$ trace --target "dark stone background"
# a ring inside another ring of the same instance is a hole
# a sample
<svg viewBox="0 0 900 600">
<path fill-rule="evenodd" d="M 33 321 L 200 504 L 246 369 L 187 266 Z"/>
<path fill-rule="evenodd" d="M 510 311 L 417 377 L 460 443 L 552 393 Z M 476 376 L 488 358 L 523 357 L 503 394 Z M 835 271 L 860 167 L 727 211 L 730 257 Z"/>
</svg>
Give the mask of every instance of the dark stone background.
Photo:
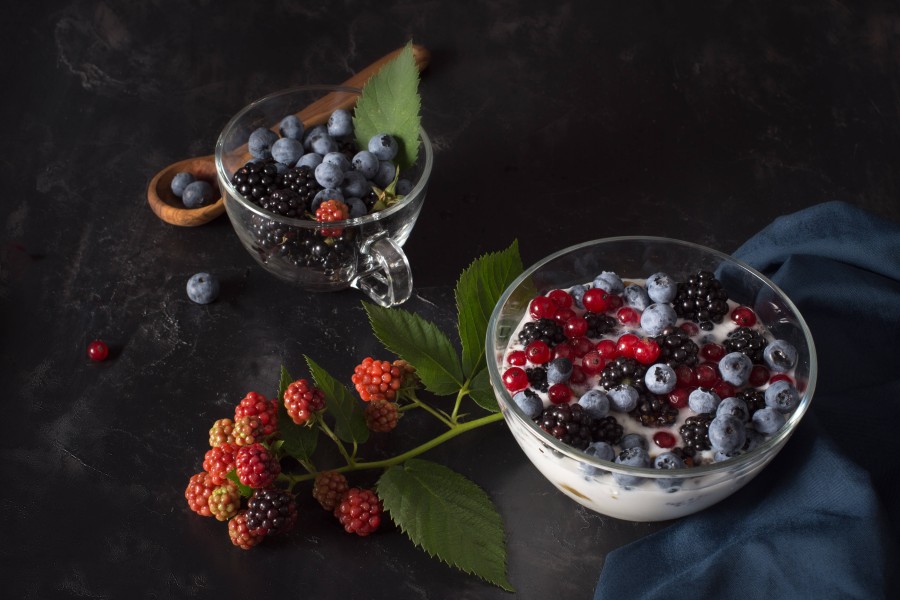
<svg viewBox="0 0 900 600">
<path fill-rule="evenodd" d="M 245 553 L 231 547 L 223 524 L 191 514 L 182 495 L 189 476 L 199 470 L 209 427 L 249 391 L 273 392 L 281 363 L 301 375 L 306 353 L 334 374 L 347 374 L 362 357 L 378 351 L 354 290 L 322 296 L 303 293 L 264 274 L 239 244 L 225 217 L 197 229 L 181 229 L 160 222 L 147 207 L 145 189 L 155 171 L 176 160 L 211 153 L 220 128 L 246 102 L 281 88 L 308 83 L 336 83 L 412 38 L 433 52 L 421 85 L 423 124 L 435 141 L 435 169 L 424 211 L 406 247 L 415 275 L 415 297 L 405 306 L 451 331 L 456 317 L 451 290 L 461 270 L 480 254 L 504 248 L 518 238 L 525 265 L 575 242 L 625 233 L 678 237 L 730 252 L 774 218 L 823 201 L 841 199 L 900 221 L 900 7 L 894 2 L 619 3 L 603 1 L 355 2 L 71 1 L 16 3 L 0 19 L 3 60 L 0 229 L 0 380 L 3 384 L 2 495 L 4 598 L 318 597 L 323 598 L 505 598 L 509 595 L 426 556 L 390 525 L 368 539 L 350 539 L 308 499 L 302 501 L 299 529 L 287 539 Z M 427 455 L 481 484 L 496 503 L 507 527 L 510 579 L 521 598 L 590 597 L 608 552 L 666 524 L 631 524 L 589 513 L 561 495 L 530 467 L 502 424 L 448 443 Z M 193 305 L 183 293 L 186 279 L 199 270 L 214 270 L 225 282 L 221 299 L 208 306 Z M 85 359 L 86 343 L 99 336 L 112 344 L 112 358 L 99 365 Z M 375 450 L 388 452 L 409 441 L 410 433 Z"/>
</svg>

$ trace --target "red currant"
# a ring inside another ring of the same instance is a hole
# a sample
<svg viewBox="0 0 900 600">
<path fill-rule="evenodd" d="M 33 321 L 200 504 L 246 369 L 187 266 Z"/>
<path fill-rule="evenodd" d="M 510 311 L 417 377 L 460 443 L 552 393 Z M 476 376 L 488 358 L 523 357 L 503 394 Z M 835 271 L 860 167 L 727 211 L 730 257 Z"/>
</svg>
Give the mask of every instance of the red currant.
<svg viewBox="0 0 900 600">
<path fill-rule="evenodd" d="M 786 381 L 793 385 L 794 383 L 792 379 L 787 375 L 783 373 L 777 373 L 770 378 L 769 381 L 770 384 L 776 383 L 778 381 Z"/>
<path fill-rule="evenodd" d="M 573 303 L 573 298 L 569 293 L 561 289 L 555 289 L 550 291 L 546 296 L 561 308 L 570 308 Z"/>
<path fill-rule="evenodd" d="M 726 349 L 722 345 L 712 342 L 703 345 L 700 349 L 700 356 L 705 360 L 712 362 L 718 362 L 726 353 Z"/>
<path fill-rule="evenodd" d="M 518 392 L 528 387 L 529 383 L 526 372 L 520 367 L 511 367 L 505 371 L 502 378 L 505 386 L 510 392 Z"/>
<path fill-rule="evenodd" d="M 558 307 L 553 317 L 554 320 L 564 325 L 568 320 L 576 316 L 576 314 L 571 308 L 563 307 Z"/>
<path fill-rule="evenodd" d="M 676 440 L 674 435 L 669 432 L 665 431 L 659 431 L 653 435 L 653 440 L 656 445 L 661 448 L 671 448 L 675 446 Z"/>
<path fill-rule="evenodd" d="M 601 357 L 607 360 L 612 360 L 618 356 L 617 346 L 615 341 L 610 339 L 604 339 L 596 344 L 596 348 Z"/>
<path fill-rule="evenodd" d="M 529 314 L 534 319 L 551 318 L 555 315 L 558 305 L 549 298 L 545 296 L 538 296 L 531 301 L 529 307 Z"/>
<path fill-rule="evenodd" d="M 683 388 L 694 385 L 695 377 L 693 370 L 689 366 L 681 364 L 674 368 L 677 380 L 676 387 Z"/>
<path fill-rule="evenodd" d="M 575 351 L 572 345 L 568 343 L 561 343 L 556 345 L 553 349 L 553 358 L 566 358 L 571 360 L 574 357 Z"/>
<path fill-rule="evenodd" d="M 507 357 L 507 361 L 510 365 L 519 366 L 524 366 L 527 360 L 525 352 L 521 350 L 511 351 Z"/>
<path fill-rule="evenodd" d="M 87 346 L 87 355 L 92 361 L 99 362 L 103 361 L 108 357 L 109 351 L 107 344 L 101 340 L 94 340 Z"/>
<path fill-rule="evenodd" d="M 749 308 L 745 306 L 739 306 L 732 311 L 730 317 L 733 322 L 739 326 L 752 327 L 757 322 L 757 318 L 754 312 Z"/>
<path fill-rule="evenodd" d="M 689 321 L 684 321 L 679 327 L 684 331 L 690 336 L 695 336 L 699 334 L 700 330 L 698 325 L 694 323 Z"/>
<path fill-rule="evenodd" d="M 748 381 L 749 385 L 753 387 L 760 387 L 764 385 L 769 381 L 770 372 L 764 365 L 754 365 L 751 370 Z"/>
<path fill-rule="evenodd" d="M 533 364 L 543 364 L 549 362 L 551 355 L 551 349 L 543 340 L 534 340 L 527 345 L 525 349 L 527 360 Z"/>
<path fill-rule="evenodd" d="M 691 389 L 687 388 L 677 388 L 669 393 L 667 398 L 670 405 L 676 408 L 683 408 L 687 406 Z"/>
<path fill-rule="evenodd" d="M 568 341 L 573 348 L 575 357 L 580 358 L 584 356 L 589 352 L 595 348 L 592 343 L 587 337 L 580 337 Z"/>
<path fill-rule="evenodd" d="M 695 383 L 697 386 L 709 389 L 713 387 L 719 378 L 716 368 L 712 365 L 704 363 L 697 366 L 694 371 L 695 379 Z"/>
<path fill-rule="evenodd" d="M 564 329 L 564 334 L 569 338 L 576 338 L 586 335 L 588 328 L 588 324 L 586 318 L 579 316 L 572 316 L 565 322 Z"/>
<path fill-rule="evenodd" d="M 569 378 L 569 383 L 574 384 L 581 384 L 586 381 L 587 377 L 582 367 L 578 365 L 573 365 L 571 374 Z"/>
<path fill-rule="evenodd" d="M 593 313 L 604 313 L 609 309 L 610 305 L 609 298 L 611 297 L 609 293 L 599 288 L 589 288 L 585 293 L 582 299 L 582 303 L 587 310 Z"/>
<path fill-rule="evenodd" d="M 624 307 L 617 309 L 616 318 L 620 324 L 627 326 L 637 326 L 640 322 L 640 313 L 635 309 L 631 307 Z"/>
<path fill-rule="evenodd" d="M 621 297 L 616 295 L 609 295 L 608 299 L 609 309 L 610 311 L 618 310 L 622 306 L 623 302 Z"/>
<path fill-rule="evenodd" d="M 606 362 L 605 360 L 597 350 L 593 350 L 584 355 L 582 359 L 581 367 L 584 373 L 588 375 L 595 375 L 600 373 L 604 367 Z"/>
<path fill-rule="evenodd" d="M 734 396 L 736 392 L 736 388 L 731 384 L 723 380 L 719 380 L 714 384 L 712 388 L 718 395 L 722 399 L 728 398 Z"/>
<path fill-rule="evenodd" d="M 640 340 L 640 338 L 634 334 L 626 333 L 619 337 L 616 346 L 617 355 L 622 357 L 633 358 L 634 356 L 634 347 Z"/>
<path fill-rule="evenodd" d="M 548 398 L 552 404 L 563 404 L 568 403 L 571 398 L 571 390 L 565 383 L 558 383 L 549 387 L 548 392 Z"/>
<path fill-rule="evenodd" d="M 640 363 L 646 365 L 652 365 L 660 355 L 661 350 L 658 344 L 651 339 L 639 340 L 634 346 L 633 351 L 634 358 Z"/>
</svg>

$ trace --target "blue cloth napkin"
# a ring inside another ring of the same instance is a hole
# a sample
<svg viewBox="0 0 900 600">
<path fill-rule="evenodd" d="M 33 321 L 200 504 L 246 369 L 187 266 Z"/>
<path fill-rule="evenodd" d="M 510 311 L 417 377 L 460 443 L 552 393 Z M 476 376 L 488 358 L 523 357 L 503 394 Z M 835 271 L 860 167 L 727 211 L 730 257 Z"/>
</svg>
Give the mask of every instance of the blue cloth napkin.
<svg viewBox="0 0 900 600">
<path fill-rule="evenodd" d="M 819 360 L 818 384 L 810 409 L 784 449 L 757 478 L 733 496 L 703 512 L 680 519 L 667 528 L 608 554 L 595 593 L 595 600 L 699 598 L 746 599 L 825 598 L 900 598 L 898 547 L 900 536 L 900 227 L 843 202 L 829 202 L 777 219 L 733 254 L 770 277 L 793 299 L 812 330 Z"/>
</svg>

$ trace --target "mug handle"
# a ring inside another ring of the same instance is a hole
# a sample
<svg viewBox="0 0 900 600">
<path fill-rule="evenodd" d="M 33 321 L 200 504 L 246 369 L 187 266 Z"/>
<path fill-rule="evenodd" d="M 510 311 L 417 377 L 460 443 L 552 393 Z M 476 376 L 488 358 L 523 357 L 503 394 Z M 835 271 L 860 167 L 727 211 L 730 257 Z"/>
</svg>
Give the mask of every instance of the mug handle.
<svg viewBox="0 0 900 600">
<path fill-rule="evenodd" d="M 409 261 L 399 245 L 389 236 L 387 231 L 382 231 L 367 239 L 360 248 L 361 264 L 357 277 L 351 282 L 351 286 L 364 292 L 380 306 L 387 307 L 401 304 L 410 298 L 413 287 L 412 274 Z"/>
</svg>

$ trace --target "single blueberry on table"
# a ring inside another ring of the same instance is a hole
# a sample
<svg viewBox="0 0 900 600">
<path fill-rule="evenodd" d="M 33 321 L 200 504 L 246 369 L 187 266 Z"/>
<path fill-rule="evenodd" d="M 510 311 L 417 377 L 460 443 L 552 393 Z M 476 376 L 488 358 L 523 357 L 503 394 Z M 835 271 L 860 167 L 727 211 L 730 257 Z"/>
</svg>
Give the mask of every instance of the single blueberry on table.
<svg viewBox="0 0 900 600">
<path fill-rule="evenodd" d="M 740 352 L 731 352 L 721 358 L 718 366 L 722 379 L 736 387 L 743 387 L 748 381 L 753 365 L 752 360 L 747 356 Z"/>
<path fill-rule="evenodd" d="M 601 289 L 609 293 L 609 294 L 618 295 L 622 294 L 624 289 L 624 284 L 621 279 L 615 272 L 603 271 L 593 279 L 593 287 Z"/>
<path fill-rule="evenodd" d="M 654 303 L 644 309 L 641 315 L 641 326 L 649 336 L 659 336 L 666 327 L 675 325 L 677 318 L 674 308 L 669 304 Z"/>
<path fill-rule="evenodd" d="M 349 197 L 344 200 L 348 207 L 348 214 L 349 218 L 357 218 L 366 215 L 368 211 L 364 202 L 358 197 Z"/>
<path fill-rule="evenodd" d="M 658 395 L 667 394 L 673 390 L 677 383 L 677 376 L 673 368 L 665 363 L 655 363 L 648 368 L 645 374 L 645 385 L 648 391 Z"/>
<path fill-rule="evenodd" d="M 304 166 L 308 166 L 309 168 L 314 169 L 323 162 L 323 156 L 314 152 L 308 152 L 300 157 L 295 166 L 298 167 Z"/>
<path fill-rule="evenodd" d="M 215 199 L 215 191 L 211 184 L 203 180 L 197 180 L 187 185 L 184 190 L 182 196 L 182 202 L 184 206 L 191 209 L 198 208 L 211 204 Z"/>
<path fill-rule="evenodd" d="M 271 149 L 273 145 L 279 138 L 278 134 L 271 130 L 263 127 L 259 127 L 250 134 L 248 142 L 248 151 L 254 158 L 263 159 L 271 157 Z"/>
<path fill-rule="evenodd" d="M 619 443 L 620 447 L 624 449 L 635 447 L 639 447 L 645 450 L 649 450 L 649 443 L 645 437 L 637 433 L 628 433 L 622 437 Z"/>
<path fill-rule="evenodd" d="M 796 348 L 791 344 L 785 340 L 777 339 L 768 344 L 764 350 L 763 355 L 764 360 L 772 371 L 781 372 L 787 372 L 796 365 L 798 358 L 798 354 Z"/>
<path fill-rule="evenodd" d="M 291 138 L 280 138 L 272 145 L 271 150 L 272 157 L 280 164 L 291 166 L 295 165 L 303 154 L 303 146 L 301 142 Z"/>
<path fill-rule="evenodd" d="M 304 131 L 304 126 L 301 120 L 295 115 L 288 115 L 281 120 L 280 125 L 280 132 L 283 137 L 288 138 L 302 142 Z"/>
<path fill-rule="evenodd" d="M 374 179 L 379 170 L 379 159 L 373 154 L 367 150 L 362 150 L 354 155 L 351 161 L 353 169 L 362 173 L 366 179 Z"/>
<path fill-rule="evenodd" d="M 622 450 L 615 459 L 615 463 L 624 466 L 648 468 L 650 464 L 648 451 L 638 446 Z M 637 476 L 613 472 L 613 479 L 620 485 L 627 487 L 635 486 L 643 482 L 644 478 Z"/>
<path fill-rule="evenodd" d="M 790 382 L 783 380 L 779 380 L 767 387 L 765 391 L 765 402 L 767 406 L 776 410 L 782 413 L 790 413 L 795 409 L 800 400 L 799 392 Z"/>
<path fill-rule="evenodd" d="M 343 180 L 344 175 L 340 168 L 330 163 L 323 162 L 315 168 L 314 174 L 317 183 L 324 188 L 339 188 Z"/>
<path fill-rule="evenodd" d="M 548 384 L 553 385 L 559 383 L 564 383 L 568 381 L 573 371 L 573 362 L 569 359 L 564 357 L 560 357 L 550 361 L 547 367 L 547 378 Z"/>
<path fill-rule="evenodd" d="M 603 419 L 609 414 L 610 408 L 610 402 L 608 396 L 600 390 L 592 389 L 587 392 L 579 399 L 578 404 L 582 406 L 585 412 L 595 419 Z"/>
<path fill-rule="evenodd" d="M 774 434 L 785 424 L 786 420 L 782 413 L 772 408 L 767 407 L 758 410 L 753 413 L 752 420 L 753 424 L 757 431 L 763 434 L 768 435 Z"/>
<path fill-rule="evenodd" d="M 529 389 L 527 389 L 514 394 L 513 399 L 516 404 L 528 418 L 533 419 L 537 418 L 543 410 L 543 404 L 539 396 Z"/>
<path fill-rule="evenodd" d="M 179 172 L 173 178 L 170 186 L 171 190 L 175 196 L 181 198 L 186 187 L 186 186 L 195 181 L 194 176 L 188 172 Z"/>
<path fill-rule="evenodd" d="M 189 278 L 186 287 L 187 294 L 190 300 L 198 304 L 207 304 L 214 301 L 218 297 L 220 290 L 220 284 L 216 276 L 206 272 L 201 272 L 195 274 Z"/>
<path fill-rule="evenodd" d="M 647 291 L 648 295 L 653 302 L 660 303 L 669 303 L 675 298 L 677 291 L 677 283 L 667 274 L 663 272 L 657 272 L 647 278 L 646 283 Z"/>
<path fill-rule="evenodd" d="M 375 155 L 380 161 L 390 161 L 394 159 L 399 149 L 397 141 L 392 135 L 383 132 L 375 135 L 370 139 L 367 146 L 368 151 Z"/>
<path fill-rule="evenodd" d="M 750 413 L 747 404 L 743 399 L 735 397 L 729 397 L 724 399 L 723 399 L 716 409 L 716 415 L 730 415 L 744 422 L 749 421 Z"/>
<path fill-rule="evenodd" d="M 635 284 L 630 284 L 624 288 L 623 293 L 624 304 L 643 312 L 652 302 L 647 290 L 642 286 Z"/>
<path fill-rule="evenodd" d="M 607 395 L 610 401 L 611 407 L 615 411 L 627 413 L 635 409 L 637 405 L 639 395 L 636 389 L 629 385 L 625 384 L 620 384 L 607 391 Z"/>
<path fill-rule="evenodd" d="M 690 392 L 688 399 L 688 404 L 691 410 L 697 413 L 714 413 L 722 400 L 715 391 L 698 388 Z"/>
<path fill-rule="evenodd" d="M 715 450 L 728 453 L 738 450 L 742 447 L 746 439 L 745 427 L 743 421 L 729 415 L 718 415 L 709 423 L 708 432 L 711 446 Z"/>
<path fill-rule="evenodd" d="M 343 109 L 338 109 L 331 114 L 326 125 L 328 133 L 335 138 L 346 137 L 353 133 L 352 117 L 350 111 Z"/>
</svg>

